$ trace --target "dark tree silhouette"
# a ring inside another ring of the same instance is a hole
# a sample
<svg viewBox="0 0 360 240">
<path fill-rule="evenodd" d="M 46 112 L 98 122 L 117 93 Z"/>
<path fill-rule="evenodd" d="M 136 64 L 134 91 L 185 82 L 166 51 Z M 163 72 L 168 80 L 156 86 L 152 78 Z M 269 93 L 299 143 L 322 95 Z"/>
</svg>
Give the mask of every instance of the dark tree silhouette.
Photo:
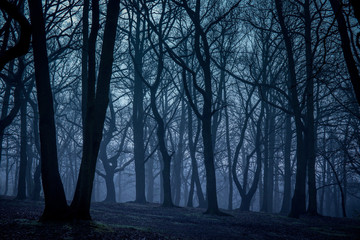
<svg viewBox="0 0 360 240">
<path fill-rule="evenodd" d="M 339 34 L 341 38 L 341 46 L 347 68 L 354 91 L 358 103 L 360 106 L 360 77 L 358 68 L 351 50 L 351 45 L 350 40 L 348 35 L 346 21 L 342 11 L 342 4 L 340 0 L 330 0 L 331 5 L 337 22 L 337 26 Z M 358 5 L 353 3 L 354 9 L 358 17 Z"/>
<path fill-rule="evenodd" d="M 71 210 L 74 217 L 78 219 L 91 219 L 90 214 L 90 204 L 96 165 L 100 144 L 102 137 L 106 111 L 109 100 L 109 95 L 110 81 L 112 73 L 113 56 L 117 25 L 120 8 L 120 3 L 116 0 L 110 0 L 107 5 L 107 11 L 103 39 L 102 49 L 97 80 L 97 84 L 95 85 L 96 81 L 95 76 L 95 58 L 92 63 L 91 56 L 95 51 L 95 46 L 91 52 L 91 40 L 89 40 L 89 77 L 88 81 L 86 105 L 86 115 L 84 123 L 84 134 L 83 153 L 79 175 L 74 197 L 71 206 Z M 99 11 L 98 6 L 98 1 L 92 1 L 93 11 L 94 16 L 93 27 L 97 28 Z M 96 41 L 97 29 L 90 33 L 90 39 L 93 37 Z"/>
<path fill-rule="evenodd" d="M 6 64 L 12 60 L 25 54 L 28 52 L 30 44 L 31 32 L 31 28 L 29 23 L 21 11 L 20 8 L 13 3 L 8 2 L 7 0 L 2 0 L 4 1 L 0 1 L 0 9 L 4 10 L 9 16 L 8 23 L 12 19 L 16 20 L 20 24 L 21 30 L 19 40 L 16 45 L 6 50 L 3 48 L 7 45 L 2 46 L 0 53 L 0 72 L 4 68 L 5 64 Z M 6 38 L 3 44 L 7 44 Z M 8 24 L 7 27 L 11 27 Z"/>
<path fill-rule="evenodd" d="M 54 116 L 53 98 L 50 83 L 48 60 L 46 46 L 46 38 L 42 4 L 42 0 L 34 0 L 29 1 L 30 17 L 32 25 L 37 27 L 32 30 L 32 42 L 34 58 L 37 95 L 38 106 L 39 110 L 39 126 L 41 150 L 41 170 L 42 182 L 45 199 L 45 208 L 41 218 L 41 220 L 63 220 L 68 217 L 68 204 L 67 206 L 65 195 L 58 168 L 58 162 L 56 140 L 56 134 Z"/>
<path fill-rule="evenodd" d="M 296 128 L 297 154 L 297 163 L 296 178 L 295 191 L 292 200 L 290 215 L 292 217 L 298 218 L 300 214 L 304 213 L 306 210 L 305 192 L 306 176 L 306 159 L 304 156 L 304 149 L 303 130 L 304 126 L 301 120 L 301 114 L 299 104 L 297 89 L 297 82 L 293 50 L 292 42 L 290 37 L 289 32 L 285 23 L 283 12 L 283 4 L 282 0 L 275 0 L 276 9 L 281 29 L 285 44 L 287 54 L 288 68 L 289 73 L 288 80 L 289 81 L 288 86 L 290 92 L 292 108 L 293 109 Z"/>
</svg>

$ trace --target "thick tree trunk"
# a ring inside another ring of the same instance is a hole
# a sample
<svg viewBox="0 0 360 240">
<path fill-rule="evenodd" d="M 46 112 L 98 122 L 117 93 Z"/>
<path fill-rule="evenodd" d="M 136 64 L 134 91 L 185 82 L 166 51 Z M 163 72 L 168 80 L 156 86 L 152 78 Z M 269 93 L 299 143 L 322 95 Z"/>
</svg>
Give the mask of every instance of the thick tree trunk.
<svg viewBox="0 0 360 240">
<path fill-rule="evenodd" d="M 91 74 L 89 73 L 87 108 L 84 129 L 84 134 L 83 153 L 78 180 L 73 201 L 72 200 L 71 207 L 72 213 L 75 218 L 87 220 L 91 219 L 90 214 L 90 205 L 97 158 L 102 137 L 105 118 L 109 100 L 109 95 L 110 81 L 112 73 L 113 56 L 116 33 L 118 19 L 120 8 L 119 0 L 109 0 L 107 6 L 107 10 L 102 49 L 100 60 L 98 77 L 97 81 L 96 94 L 95 93 L 95 79 L 90 80 Z M 89 58 L 89 68 L 91 67 Z"/>
<path fill-rule="evenodd" d="M 215 167 L 214 156 L 212 129 L 212 83 L 211 85 L 212 77 L 210 67 L 210 55 L 209 48 L 206 37 L 198 27 L 200 26 L 196 26 L 197 30 L 195 35 L 197 35 L 195 38 L 195 51 L 199 62 L 202 68 L 204 75 L 204 84 L 205 90 L 203 94 L 204 101 L 203 105 L 203 109 L 201 118 L 202 126 L 202 133 L 204 152 L 204 160 L 206 176 L 206 191 L 207 207 L 206 214 L 221 214 L 218 207 Z M 203 45 L 204 43 L 203 49 L 205 53 L 205 61 L 203 58 L 200 48 L 200 33 Z M 197 19 L 199 25 L 200 25 L 200 19 Z"/>
<path fill-rule="evenodd" d="M 216 179 L 214 161 L 214 155 L 212 143 L 211 128 L 211 101 L 208 99 L 204 105 L 204 109 L 202 123 L 202 133 L 204 149 L 204 157 L 206 176 L 207 204 L 208 202 L 206 213 L 211 214 L 219 214 L 218 204 L 217 200 L 216 183 Z"/>
<path fill-rule="evenodd" d="M 54 117 L 53 98 L 50 83 L 49 70 L 46 46 L 45 25 L 42 9 L 42 0 L 32 0 L 28 1 L 30 12 L 30 18 L 33 26 L 37 26 L 31 30 L 33 30 L 32 41 L 35 69 L 35 75 L 37 92 L 37 96 L 39 112 L 39 126 L 41 150 L 41 168 L 43 189 L 45 198 L 45 208 L 41 220 L 59 220 L 67 218 L 68 207 L 66 201 L 64 190 L 60 177 L 58 166 L 56 139 L 56 134 Z"/>
<path fill-rule="evenodd" d="M 95 118 L 94 108 L 95 100 L 96 65 L 95 53 L 96 51 L 96 41 L 99 29 L 99 5 L 98 1 L 92 0 L 92 25 L 88 43 L 88 75 L 86 83 L 86 90 L 82 93 L 87 95 L 82 97 L 82 107 L 86 106 L 86 108 L 81 110 L 84 117 L 83 122 L 83 152 L 82 159 L 75 192 L 73 200 L 71 204 L 71 211 L 75 218 L 84 219 L 91 219 L 89 211 L 94 177 L 92 170 L 95 172 L 96 162 L 98 152 L 96 146 L 93 139 L 95 124 L 94 126 Z M 86 27 L 86 21 L 83 27 Z M 95 146 L 91 146 L 93 143 Z M 91 178 L 89 182 L 88 178 Z M 84 78 L 83 83 L 84 85 Z"/>
<path fill-rule="evenodd" d="M 105 180 L 106 184 L 107 194 L 105 199 L 104 202 L 115 203 L 116 201 L 115 191 L 114 176 L 114 171 L 109 170 L 107 171 L 106 172 Z"/>
<path fill-rule="evenodd" d="M 307 163 L 304 154 L 303 124 L 301 120 L 301 112 L 299 107 L 299 103 L 297 89 L 297 83 L 295 66 L 293 50 L 292 43 L 287 27 L 286 28 L 283 12 L 282 0 L 275 0 L 276 8 L 281 28 L 282 34 L 284 39 L 287 55 L 288 64 L 289 72 L 289 88 L 291 100 L 292 108 L 294 112 L 295 123 L 296 129 L 297 151 L 297 160 L 296 179 L 294 195 L 292 201 L 291 210 L 289 216 L 292 217 L 298 218 L 300 214 L 305 213 L 306 209 L 306 196 L 305 192 L 306 184 L 306 169 Z"/>
<path fill-rule="evenodd" d="M 250 205 L 252 197 L 252 196 L 245 195 L 245 196 L 241 198 L 240 212 L 241 211 L 249 211 L 250 209 Z"/>
</svg>

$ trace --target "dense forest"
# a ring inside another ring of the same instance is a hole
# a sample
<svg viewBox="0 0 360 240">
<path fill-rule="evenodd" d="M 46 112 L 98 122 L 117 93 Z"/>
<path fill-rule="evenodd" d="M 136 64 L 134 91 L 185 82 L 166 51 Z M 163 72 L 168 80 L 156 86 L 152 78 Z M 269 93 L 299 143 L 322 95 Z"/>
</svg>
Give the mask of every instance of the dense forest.
<svg viewBox="0 0 360 240">
<path fill-rule="evenodd" d="M 222 216 L 229 210 L 278 213 L 297 218 L 301 215 L 343 217 L 359 217 L 360 209 L 360 5 L 357 0 L 207 0 L 108 0 L 104 1 L 88 0 L 0 0 L 0 195 L 11 196 L 18 200 L 45 201 L 41 220 L 91 219 L 90 209 L 93 202 L 115 203 L 133 201 L 138 204 L 158 203 L 165 207 L 201 207 L 206 214 Z"/>
</svg>

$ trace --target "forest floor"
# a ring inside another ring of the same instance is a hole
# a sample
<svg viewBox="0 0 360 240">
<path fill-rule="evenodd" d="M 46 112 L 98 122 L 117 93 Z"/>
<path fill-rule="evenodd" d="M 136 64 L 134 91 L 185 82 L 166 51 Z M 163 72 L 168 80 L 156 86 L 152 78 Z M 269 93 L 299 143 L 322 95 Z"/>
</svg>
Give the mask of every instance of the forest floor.
<svg viewBox="0 0 360 240">
<path fill-rule="evenodd" d="M 0 197 L 0 239 L 110 239 L 294 239 L 312 239 L 316 240 L 329 239 L 360 239 L 360 219 L 354 219 L 323 217 L 315 217 L 303 216 L 299 219 L 293 219 L 282 215 L 252 212 L 225 211 L 232 216 L 211 216 L 203 214 L 204 209 L 188 208 L 164 208 L 157 204 L 149 204 L 143 205 L 132 203 L 111 204 L 105 203 L 93 203 L 91 209 L 92 221 L 76 221 L 69 223 L 42 223 L 38 221 L 44 206 L 43 202 L 21 201 L 13 200 L 7 197 Z"/>
</svg>

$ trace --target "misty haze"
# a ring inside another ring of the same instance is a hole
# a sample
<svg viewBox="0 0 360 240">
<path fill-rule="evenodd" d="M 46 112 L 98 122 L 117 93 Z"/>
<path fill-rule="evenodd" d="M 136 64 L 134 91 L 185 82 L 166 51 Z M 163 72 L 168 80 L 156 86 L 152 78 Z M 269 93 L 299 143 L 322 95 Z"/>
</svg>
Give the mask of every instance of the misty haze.
<svg viewBox="0 0 360 240">
<path fill-rule="evenodd" d="M 360 0 L 125 0 L 0 0 L 0 239 L 337 239 L 359 239 L 360 230 Z"/>
</svg>

